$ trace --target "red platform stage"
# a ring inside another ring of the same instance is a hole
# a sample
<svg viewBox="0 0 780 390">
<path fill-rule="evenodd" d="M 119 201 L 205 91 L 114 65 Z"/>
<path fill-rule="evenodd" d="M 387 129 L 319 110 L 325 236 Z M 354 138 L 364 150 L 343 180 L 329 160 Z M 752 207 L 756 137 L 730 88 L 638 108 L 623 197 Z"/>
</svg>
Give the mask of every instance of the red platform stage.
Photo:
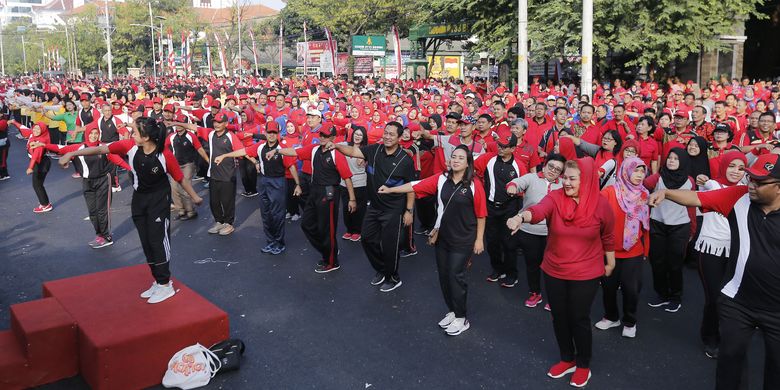
<svg viewBox="0 0 780 390">
<path fill-rule="evenodd" d="M 92 389 L 139 389 L 159 384 L 165 372 L 167 363 L 174 353 L 186 346 L 198 343 L 208 346 L 229 337 L 229 325 L 226 313 L 175 279 L 174 286 L 178 291 L 175 296 L 159 304 L 151 305 L 137 295 L 153 282 L 147 265 L 140 265 L 43 283 L 43 299 L 11 306 L 11 331 L 0 332 L 0 389 L 26 388 L 81 374 Z"/>
</svg>

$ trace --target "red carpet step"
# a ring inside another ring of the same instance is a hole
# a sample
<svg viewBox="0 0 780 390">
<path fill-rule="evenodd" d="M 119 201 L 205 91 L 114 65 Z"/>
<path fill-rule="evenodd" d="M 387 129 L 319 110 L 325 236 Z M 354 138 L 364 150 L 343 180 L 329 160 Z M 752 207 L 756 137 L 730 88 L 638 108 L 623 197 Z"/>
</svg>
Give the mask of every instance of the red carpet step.
<svg viewBox="0 0 780 390">
<path fill-rule="evenodd" d="M 150 286 L 153 280 L 147 265 L 139 265 L 43 283 L 43 299 L 11 306 L 11 331 L 0 331 L 0 389 L 21 389 L 48 383 L 80 374 L 93 389 L 136 389 L 154 386 L 160 383 L 173 354 L 184 347 L 197 343 L 208 346 L 229 337 L 229 324 L 227 314 L 176 279 L 173 286 L 179 291 L 175 296 L 159 304 L 150 305 L 138 295 Z"/>
<path fill-rule="evenodd" d="M 12 305 L 10 309 L 11 317 L 11 330 L 0 333 L 0 384 L 0 388 L 23 388 L 48 383 L 78 374 L 77 335 L 77 327 L 75 321 L 55 298 L 47 298 L 38 300 Z"/>
</svg>

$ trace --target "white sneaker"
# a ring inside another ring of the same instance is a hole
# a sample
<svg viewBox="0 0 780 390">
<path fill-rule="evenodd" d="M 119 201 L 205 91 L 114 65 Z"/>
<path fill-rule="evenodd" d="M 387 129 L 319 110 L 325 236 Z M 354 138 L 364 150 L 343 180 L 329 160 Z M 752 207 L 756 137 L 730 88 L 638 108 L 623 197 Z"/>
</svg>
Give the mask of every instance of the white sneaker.
<svg viewBox="0 0 780 390">
<path fill-rule="evenodd" d="M 111 193 L 121 192 L 122 190 L 121 186 L 114 186 L 111 191 L 113 192 Z"/>
<path fill-rule="evenodd" d="M 220 232 L 220 231 L 224 226 L 224 224 L 220 223 L 216 223 L 213 227 L 208 230 L 208 233 L 211 234 L 216 234 Z"/>
<path fill-rule="evenodd" d="M 446 329 L 453 321 L 455 318 L 455 313 L 453 312 L 448 312 L 442 320 L 438 322 L 438 324 L 442 329 Z"/>
<path fill-rule="evenodd" d="M 460 334 L 469 329 L 470 325 L 467 319 L 464 317 L 462 318 L 455 318 L 452 322 L 446 329 L 446 333 L 451 336 L 456 336 Z"/>
<path fill-rule="evenodd" d="M 154 291 L 158 288 L 159 284 L 155 281 L 150 288 L 140 294 L 140 297 L 144 299 L 148 299 L 153 295 Z"/>
<path fill-rule="evenodd" d="M 285 219 L 289 219 L 291 218 L 291 214 L 289 212 L 285 214 Z"/>
<path fill-rule="evenodd" d="M 152 295 L 147 302 L 150 304 L 154 304 L 159 303 L 173 296 L 176 292 L 173 287 L 172 282 L 167 283 L 169 284 L 163 285 L 158 285 L 158 288 L 154 291 Z"/>
<path fill-rule="evenodd" d="M 300 215 L 296 214 L 294 215 L 290 218 L 292 222 L 293 221 L 298 221 L 301 217 Z"/>
<path fill-rule="evenodd" d="M 631 338 L 635 338 L 636 336 L 636 324 L 635 326 L 629 327 L 630 326 L 625 326 L 623 327 L 622 336 L 624 337 Z"/>
<path fill-rule="evenodd" d="M 616 321 L 611 321 L 605 318 L 596 323 L 595 327 L 601 330 L 605 330 L 616 327 L 620 326 L 621 324 L 620 320 Z"/>
</svg>

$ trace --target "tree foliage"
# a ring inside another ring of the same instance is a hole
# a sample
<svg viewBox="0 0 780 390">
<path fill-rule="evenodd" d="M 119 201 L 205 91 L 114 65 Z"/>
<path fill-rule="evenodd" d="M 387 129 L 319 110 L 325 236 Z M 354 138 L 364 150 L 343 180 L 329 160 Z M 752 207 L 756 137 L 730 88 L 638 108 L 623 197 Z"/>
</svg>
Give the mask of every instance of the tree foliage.
<svg viewBox="0 0 780 390">
<path fill-rule="evenodd" d="M 672 61 L 686 58 L 690 53 L 729 47 L 717 38 L 722 35 L 736 35 L 735 25 L 752 16 L 762 17 L 756 9 L 764 0 L 736 0 L 720 1 L 698 0 L 594 0 L 594 56 L 603 58 L 612 53 L 620 53 L 629 57 L 628 65 L 651 65 L 662 66 Z M 516 0 L 491 0 L 468 2 L 456 0 L 432 0 L 425 20 L 432 22 L 452 22 L 466 20 L 476 20 L 471 31 L 480 39 L 474 50 L 490 51 L 500 59 L 511 60 L 517 44 L 517 17 L 518 5 Z M 579 48 L 581 39 L 581 28 L 582 0 L 528 0 L 528 33 L 531 43 L 531 55 L 538 59 L 562 58 L 567 47 Z M 449 10 L 443 14 L 442 9 Z"/>
</svg>

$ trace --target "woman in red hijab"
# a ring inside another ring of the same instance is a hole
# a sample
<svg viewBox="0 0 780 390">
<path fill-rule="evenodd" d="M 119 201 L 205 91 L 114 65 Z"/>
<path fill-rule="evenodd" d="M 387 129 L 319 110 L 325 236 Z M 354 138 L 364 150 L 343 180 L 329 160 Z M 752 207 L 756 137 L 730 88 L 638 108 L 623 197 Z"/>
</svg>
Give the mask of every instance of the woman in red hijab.
<svg viewBox="0 0 780 390">
<path fill-rule="evenodd" d="M 711 211 L 703 214 L 701 231 L 694 245 L 694 249 L 698 252 L 699 268 L 699 273 L 705 293 L 705 298 L 700 333 L 704 348 L 705 355 L 717 360 L 720 340 L 717 301 L 722 283 L 727 270 L 731 246 L 731 233 L 727 217 L 715 212 Z M 712 180 L 703 175 L 699 175 L 696 179 L 701 191 L 710 191 L 743 184 L 747 162 L 746 156 L 738 151 L 729 151 L 718 158 L 720 165 L 718 171 L 720 175 Z"/>
<path fill-rule="evenodd" d="M 51 164 L 50 158 L 46 155 L 44 148 L 34 148 L 33 146 L 38 143 L 42 143 L 47 144 L 51 143 L 48 126 L 43 122 L 38 122 L 33 125 L 32 129 L 28 131 L 20 126 L 19 128 L 22 135 L 28 138 L 27 149 L 30 162 L 26 171 L 26 175 L 32 175 L 32 185 L 39 202 L 39 205 L 33 209 L 33 213 L 42 213 L 50 211 L 53 209 L 44 185 L 44 182 L 49 171 Z"/>
<path fill-rule="evenodd" d="M 95 239 L 88 244 L 92 249 L 99 249 L 113 244 L 110 223 L 110 208 L 112 196 L 110 174 L 110 163 L 130 171 L 131 167 L 120 157 L 114 154 L 102 155 L 85 156 L 74 159 L 75 168 L 83 181 L 83 194 L 88 208 L 89 218 L 93 225 L 96 234 Z M 30 143 L 31 148 L 47 150 L 61 155 L 78 150 L 100 145 L 100 130 L 94 126 L 87 135 L 85 142 L 78 144 L 71 144 L 66 146 L 35 141 Z"/>
<path fill-rule="evenodd" d="M 562 176 L 563 188 L 551 192 L 537 204 L 527 209 L 506 223 L 515 234 L 522 223 L 537 223 L 545 219 L 548 226 L 548 241 L 541 267 L 543 271 L 548 300 L 552 314 L 554 330 L 560 353 L 561 361 L 550 368 L 547 375 L 553 378 L 560 378 L 573 372 L 570 384 L 576 387 L 584 387 L 592 375 L 589 368 L 592 346 L 590 312 L 601 278 L 610 275 L 615 265 L 614 238 L 614 216 L 608 201 L 599 193 L 599 176 L 594 160 L 588 156 L 575 160 L 567 161 Z"/>
</svg>

